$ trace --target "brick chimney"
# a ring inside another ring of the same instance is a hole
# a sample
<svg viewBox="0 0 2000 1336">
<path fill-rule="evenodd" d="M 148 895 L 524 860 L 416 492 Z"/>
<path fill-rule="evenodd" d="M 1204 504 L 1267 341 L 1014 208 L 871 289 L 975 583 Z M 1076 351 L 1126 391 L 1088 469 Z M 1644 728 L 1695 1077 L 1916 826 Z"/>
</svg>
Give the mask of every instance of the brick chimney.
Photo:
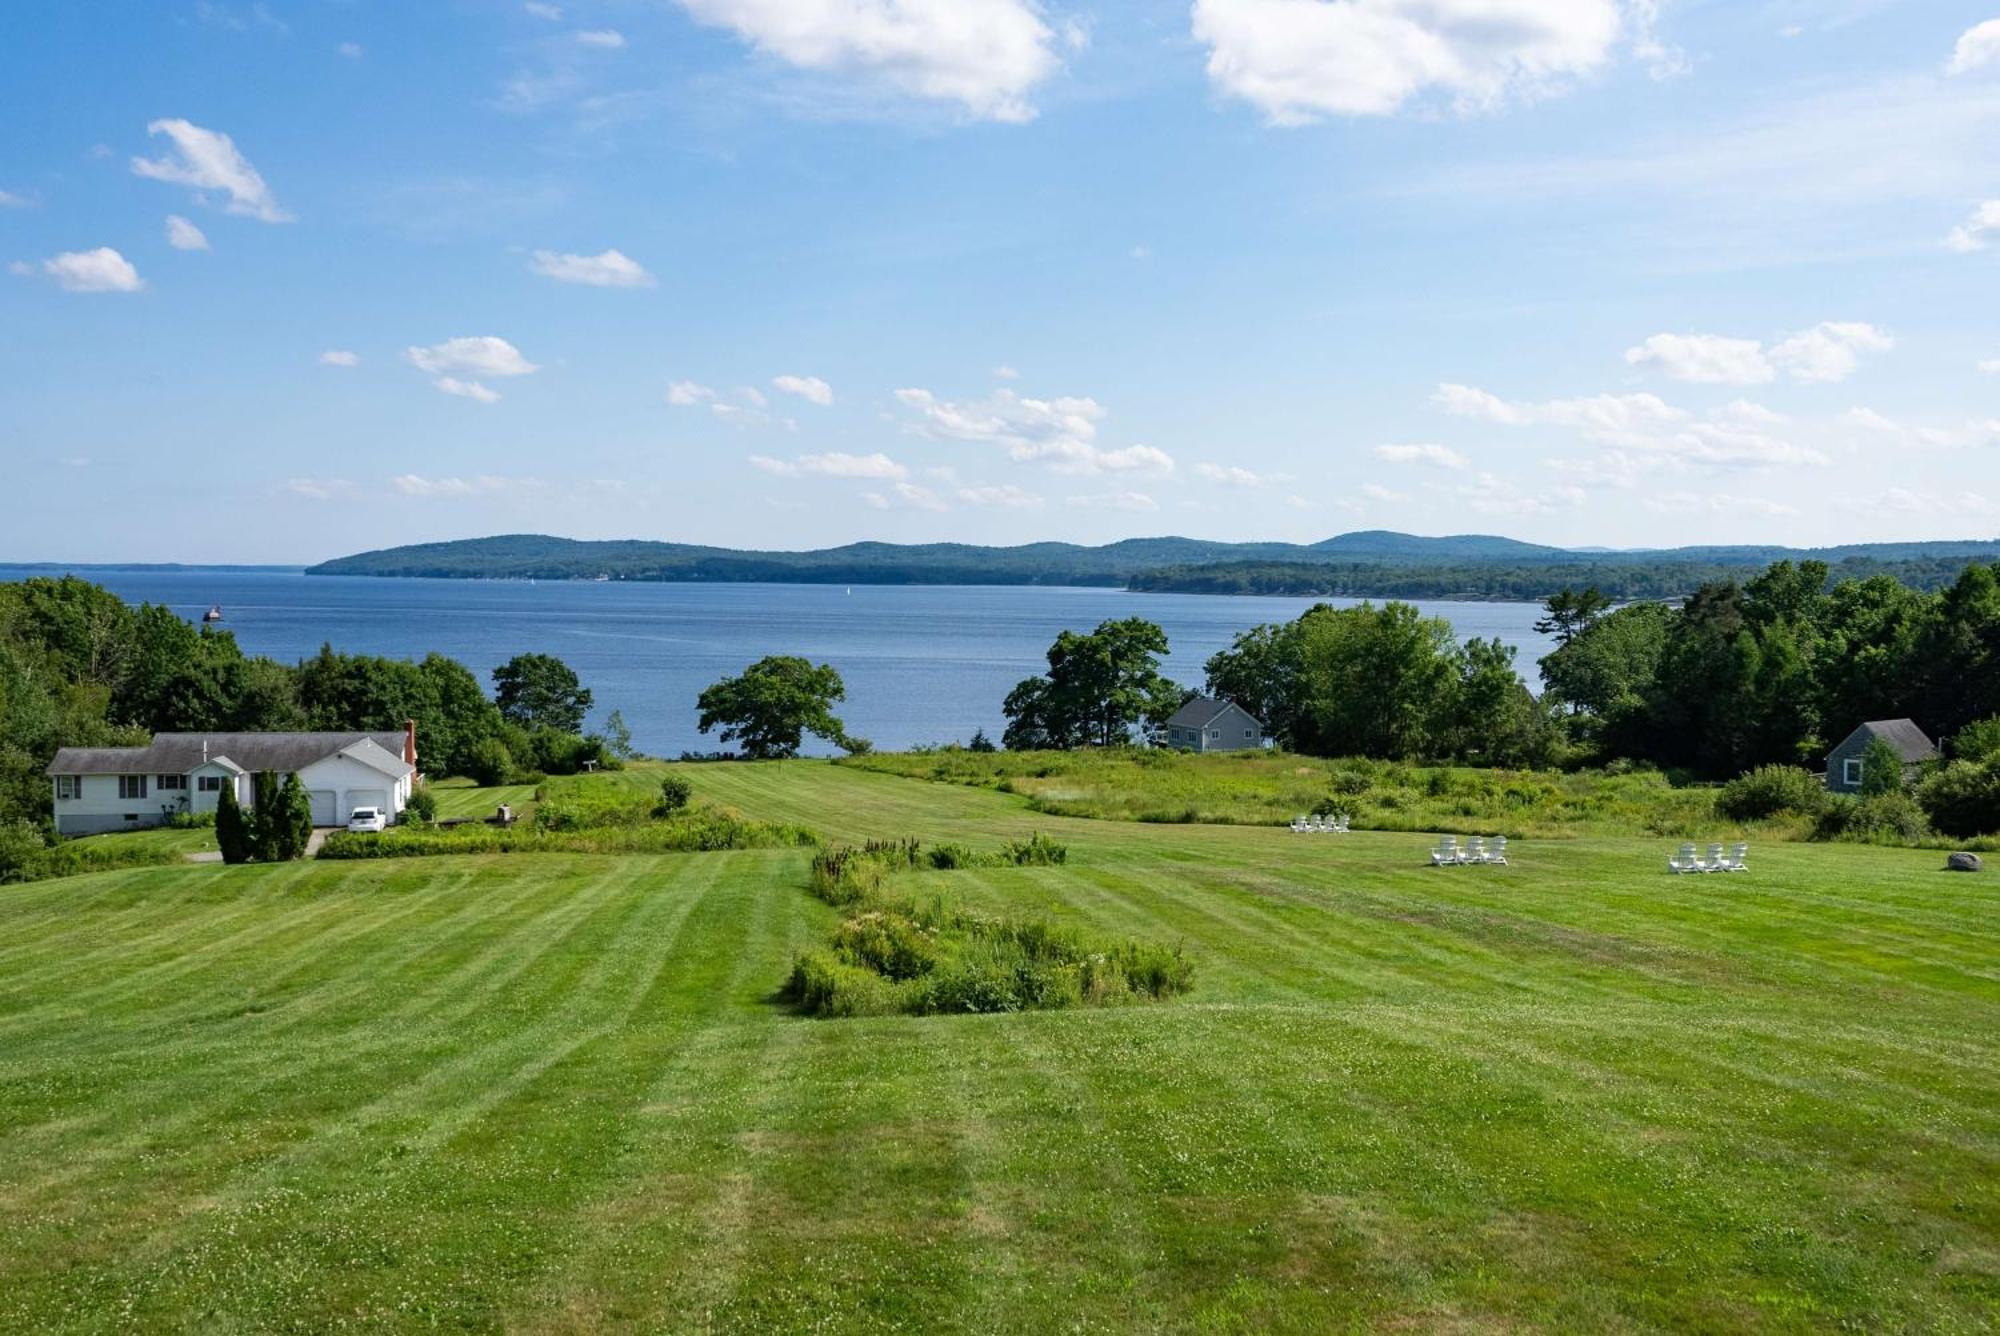
<svg viewBox="0 0 2000 1336">
<path fill-rule="evenodd" d="M 417 765 L 416 724 L 415 720 L 406 720 L 402 759 L 414 769 Z"/>
</svg>

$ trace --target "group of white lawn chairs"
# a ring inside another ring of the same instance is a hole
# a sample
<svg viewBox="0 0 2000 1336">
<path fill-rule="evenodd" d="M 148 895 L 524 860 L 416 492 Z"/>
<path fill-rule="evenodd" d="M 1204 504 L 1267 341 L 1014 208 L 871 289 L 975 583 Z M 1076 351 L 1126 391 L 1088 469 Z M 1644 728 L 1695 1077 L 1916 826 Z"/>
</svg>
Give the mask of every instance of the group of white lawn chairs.
<svg viewBox="0 0 2000 1336">
<path fill-rule="evenodd" d="M 1349 818 L 1345 813 L 1335 815 L 1300 815 L 1291 823 L 1290 830 L 1294 833 L 1329 833 L 1342 834 L 1349 833 Z"/>
<path fill-rule="evenodd" d="M 1507 839 L 1503 836 L 1486 837 L 1472 836 L 1461 844 L 1456 836 L 1440 836 L 1440 842 L 1430 853 L 1431 865 L 1436 866 L 1452 866 L 1486 864 L 1507 865 Z"/>
<path fill-rule="evenodd" d="M 1697 844 L 1684 842 L 1675 854 L 1668 858 L 1669 871 L 1676 874 L 1692 873 L 1737 872 L 1747 871 L 1748 843 L 1739 843 L 1726 847 L 1720 843 L 1708 844 L 1705 855 L 1697 852 Z"/>
</svg>

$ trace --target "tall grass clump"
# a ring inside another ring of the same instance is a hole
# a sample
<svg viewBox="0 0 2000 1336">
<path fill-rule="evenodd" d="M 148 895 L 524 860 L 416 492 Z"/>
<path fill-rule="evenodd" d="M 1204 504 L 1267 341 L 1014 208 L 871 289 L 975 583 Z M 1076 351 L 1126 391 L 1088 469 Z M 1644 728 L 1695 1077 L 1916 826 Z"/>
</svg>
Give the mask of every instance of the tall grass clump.
<svg viewBox="0 0 2000 1336">
<path fill-rule="evenodd" d="M 1801 768 L 1785 765 L 1764 765 L 1749 771 L 1724 785 L 1717 799 L 1716 810 L 1725 818 L 1741 822 L 1767 820 L 1785 815 L 1816 816 L 1825 808 L 1828 794 L 1819 778 Z"/>
<path fill-rule="evenodd" d="M 698 805 L 667 819 L 576 828 L 568 826 L 544 827 L 539 822 L 503 828 L 480 823 L 438 828 L 399 826 L 379 834 L 334 833 L 327 838 L 317 856 L 329 860 L 362 860 L 476 854 L 559 853 L 634 854 L 812 847 L 818 844 L 817 835 L 803 827 L 749 819 L 730 808 Z"/>
</svg>

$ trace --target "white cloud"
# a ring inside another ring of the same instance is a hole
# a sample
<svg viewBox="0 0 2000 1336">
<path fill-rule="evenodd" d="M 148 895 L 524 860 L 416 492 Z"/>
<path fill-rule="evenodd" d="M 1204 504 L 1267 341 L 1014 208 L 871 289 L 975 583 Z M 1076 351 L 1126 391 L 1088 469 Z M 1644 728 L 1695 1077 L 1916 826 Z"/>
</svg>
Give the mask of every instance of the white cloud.
<svg viewBox="0 0 2000 1336">
<path fill-rule="evenodd" d="M 2000 17 L 1979 23 L 1961 35 L 1957 41 L 1946 72 L 1953 75 L 1963 74 L 2000 61 Z"/>
<path fill-rule="evenodd" d="M 1027 94 L 1058 69 L 1052 34 L 1032 0 L 681 0 L 684 7 L 698 22 L 731 29 L 762 53 L 807 70 L 833 74 L 860 74 L 917 97 L 955 103 L 978 118 L 1019 122 L 1034 116 Z"/>
<path fill-rule="evenodd" d="M 498 402 L 502 396 L 480 382 L 464 380 L 455 377 L 443 376 L 432 381 L 435 388 L 446 394 L 470 399 L 487 404 Z"/>
<path fill-rule="evenodd" d="M 193 187 L 198 191 L 220 191 L 227 195 L 226 212 L 274 223 L 290 221 L 292 217 L 280 207 L 261 176 L 224 133 L 205 129 L 182 119 L 159 119 L 147 125 L 149 135 L 167 135 L 177 153 L 157 159 L 133 157 L 130 170 L 141 177 Z"/>
<path fill-rule="evenodd" d="M 1453 414 L 1508 426 L 1551 426 L 1574 431 L 1591 442 L 1663 455 L 1681 464 L 1714 467 L 1754 467 L 1784 465 L 1822 465 L 1828 462 L 1825 454 L 1771 433 L 1786 420 L 1761 406 L 1738 401 L 1699 418 L 1650 394 L 1592 396 L 1535 403 L 1509 402 L 1471 386 L 1442 384 L 1433 401 Z"/>
<path fill-rule="evenodd" d="M 1771 361 L 1797 380 L 1820 383 L 1841 381 L 1856 370 L 1860 353 L 1886 351 L 1894 347 L 1894 338 L 1863 322 L 1823 322 L 1775 345 L 1771 350 Z"/>
<path fill-rule="evenodd" d="M 695 406 L 716 401 L 717 393 L 712 387 L 688 380 L 681 380 L 670 383 L 666 399 L 670 405 L 684 407 Z"/>
<path fill-rule="evenodd" d="M 984 508 L 1015 509 L 1039 508 L 1045 504 L 1045 498 L 1014 485 L 981 485 L 958 488 L 956 497 L 965 504 Z"/>
<path fill-rule="evenodd" d="M 644 267 L 616 249 L 608 249 L 595 256 L 561 253 L 544 250 L 534 250 L 530 266 L 532 271 L 558 281 L 589 286 L 631 288 L 655 286 L 656 280 Z"/>
<path fill-rule="evenodd" d="M 908 469 L 880 452 L 862 456 L 839 452 L 802 455 L 793 460 L 784 460 L 762 455 L 751 456 L 750 463 L 759 470 L 777 476 L 793 477 L 809 475 L 842 478 L 891 479 L 907 479 Z"/>
<path fill-rule="evenodd" d="M 195 225 L 179 215 L 169 215 L 166 220 L 165 233 L 169 245 L 175 249 L 187 251 L 207 251 L 211 249 L 205 234 Z"/>
<path fill-rule="evenodd" d="M 293 478 L 283 484 L 282 490 L 290 494 L 307 499 L 321 501 L 340 499 L 354 495 L 357 489 L 351 481 L 343 479 L 327 479 Z"/>
<path fill-rule="evenodd" d="M 781 392 L 799 397 L 821 406 L 829 406 L 834 402 L 833 390 L 829 383 L 818 377 L 786 374 L 775 377 L 772 382 L 773 386 Z"/>
<path fill-rule="evenodd" d="M 529 15 L 551 21 L 560 21 L 565 13 L 560 6 L 540 0 L 527 0 L 521 7 Z"/>
<path fill-rule="evenodd" d="M 2000 418 L 1968 419 L 1952 425 L 1914 424 L 1900 422 L 1867 407 L 1855 407 L 1843 416 L 1842 423 L 1863 433 L 1869 447 L 1879 447 L 1881 437 L 1903 448 L 1958 450 L 1988 446 L 2000 445 Z"/>
<path fill-rule="evenodd" d="M 436 345 L 407 347 L 404 355 L 406 360 L 419 370 L 432 375 L 464 374 L 503 377 L 523 376 L 534 373 L 540 368 L 530 362 L 507 340 L 493 336 L 454 337 Z"/>
<path fill-rule="evenodd" d="M 1135 491 L 1115 491 L 1088 495 L 1079 495 L 1066 498 L 1065 504 L 1075 508 L 1110 509 L 1138 513 L 1157 512 L 1160 508 L 1156 500 L 1150 495 Z"/>
<path fill-rule="evenodd" d="M 0 208 L 8 208 L 23 209 L 32 207 L 33 202 L 30 197 L 17 193 L 4 190 L 0 190 Z"/>
<path fill-rule="evenodd" d="M 86 252 L 65 252 L 42 262 L 40 269 L 66 291 L 81 293 L 138 292 L 146 286 L 134 266 L 116 250 L 108 247 L 100 247 Z M 16 273 L 34 273 L 33 267 L 23 264 L 9 266 Z"/>
<path fill-rule="evenodd" d="M 1703 334 L 1681 335 L 1664 333 L 1654 335 L 1624 353 L 1626 362 L 1634 366 L 1655 365 L 1671 379 L 1688 382 L 1742 385 L 1767 383 L 1777 376 L 1760 341 Z"/>
<path fill-rule="evenodd" d="M 2000 358 L 1980 360 L 1976 365 L 1983 374 L 2000 375 Z"/>
<path fill-rule="evenodd" d="M 1458 505 L 1482 515 L 1507 516 L 1545 515 L 1584 504 L 1589 497 L 1581 487 L 1566 485 L 1534 491 L 1525 490 L 1511 481 L 1489 473 L 1480 473 L 1476 479 L 1457 487 Z"/>
<path fill-rule="evenodd" d="M 1268 485 L 1273 479 L 1238 466 L 1225 466 L 1207 462 L 1194 464 L 1193 471 L 1199 478 L 1226 486 L 1244 488 L 1256 488 Z"/>
<path fill-rule="evenodd" d="M 1429 93 L 1462 111 L 1490 108 L 1512 98 L 1542 96 L 1605 65 L 1626 25 L 1617 0 L 1194 0 L 1193 36 L 1210 49 L 1206 72 L 1219 92 L 1254 104 L 1274 125 L 1299 125 L 1330 116 L 1386 115 Z M 1632 26 L 1648 44 L 1640 52 L 1657 70 L 1668 53 L 1645 34 L 1650 5 L 1635 5 L 1641 19 Z"/>
<path fill-rule="evenodd" d="M 1103 406 L 1090 397 L 1073 396 L 1036 400 L 1004 387 L 983 400 L 960 402 L 943 400 L 921 387 L 896 390 L 897 400 L 919 416 L 909 429 L 928 437 L 991 444 L 1005 449 L 1015 462 L 1045 464 L 1059 471 L 1079 473 L 1114 472 L 1172 472 L 1172 457 L 1153 447 L 1138 445 L 1107 451 L 1096 445 L 1098 425 L 1107 414 Z"/>
<path fill-rule="evenodd" d="M 360 60 L 364 55 L 364 48 L 358 43 L 348 41 L 339 43 L 336 48 L 337 53 L 343 57 L 352 60 Z"/>
<path fill-rule="evenodd" d="M 1469 467 L 1469 461 L 1461 452 L 1439 444 L 1387 444 L 1375 446 L 1373 453 L 1376 457 L 1390 463 L 1405 464 L 1418 464 L 1453 470 L 1461 470 Z"/>
<path fill-rule="evenodd" d="M 1782 372 L 1801 382 L 1833 382 L 1842 380 L 1856 371 L 1861 353 L 1886 351 L 1894 347 L 1894 338 L 1865 322 L 1822 322 L 1814 327 L 1789 336 L 1766 349 L 1761 341 L 1708 334 L 1657 334 L 1625 352 L 1625 360 L 1633 366 L 1655 366 L 1672 379 L 1693 383 L 1747 385 L 1770 383 Z"/>
<path fill-rule="evenodd" d="M 619 31 L 606 29 L 580 31 L 575 34 L 575 40 L 581 45 L 598 49 L 616 50 L 621 49 L 627 45 L 625 37 Z"/>
<path fill-rule="evenodd" d="M 1020 372 L 1012 366 L 1004 364 L 994 367 L 991 374 L 996 380 L 1013 381 L 1020 379 Z"/>
<path fill-rule="evenodd" d="M 1979 205 L 1967 222 L 1951 231 L 1946 241 L 1947 248 L 1957 252 L 1966 253 L 1984 249 L 1989 243 L 1991 236 L 2000 232 L 2000 199 L 1986 201 Z"/>
<path fill-rule="evenodd" d="M 330 349 L 321 353 L 317 360 L 320 365 L 339 368 L 352 368 L 358 366 L 361 360 L 358 354 L 348 350 Z"/>
<path fill-rule="evenodd" d="M 863 500 L 878 509 L 888 509 L 897 506 L 934 512 L 946 512 L 951 508 L 936 492 L 920 485 L 904 482 L 892 484 L 888 494 L 878 493 L 866 493 Z"/>
</svg>

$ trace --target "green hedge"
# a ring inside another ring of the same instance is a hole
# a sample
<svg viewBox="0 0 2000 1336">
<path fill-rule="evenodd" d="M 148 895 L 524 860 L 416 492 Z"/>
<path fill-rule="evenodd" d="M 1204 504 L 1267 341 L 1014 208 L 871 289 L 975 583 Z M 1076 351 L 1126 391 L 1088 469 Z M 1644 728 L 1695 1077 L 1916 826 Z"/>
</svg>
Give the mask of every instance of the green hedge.
<svg viewBox="0 0 2000 1336">
<path fill-rule="evenodd" d="M 614 854 L 699 852 L 727 850 L 812 847 L 818 838 L 803 827 L 750 820 L 727 808 L 700 808 L 647 824 L 575 830 L 548 830 L 529 825 L 506 827 L 471 825 L 434 829 L 397 827 L 380 834 L 336 833 L 328 837 L 317 856 L 322 859 L 351 860 L 478 854 L 546 853 L 591 853 Z"/>
</svg>

